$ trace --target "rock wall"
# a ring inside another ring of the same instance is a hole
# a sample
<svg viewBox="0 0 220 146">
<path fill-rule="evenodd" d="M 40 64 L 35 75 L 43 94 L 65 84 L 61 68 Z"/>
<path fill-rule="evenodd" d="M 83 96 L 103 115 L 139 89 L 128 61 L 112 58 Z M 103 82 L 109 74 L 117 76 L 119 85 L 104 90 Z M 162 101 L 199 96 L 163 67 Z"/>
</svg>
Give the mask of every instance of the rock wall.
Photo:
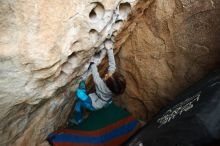
<svg viewBox="0 0 220 146">
<path fill-rule="evenodd" d="M 92 59 L 95 52 L 104 49 L 102 44 L 105 39 L 114 39 L 137 0 L 110 0 L 106 1 L 102 0 L 71 0 L 73 1 L 65 0 L 16 0 L 0 0 L 0 100 L 0 146 L 6 146 L 15 145 L 24 146 L 47 145 L 44 141 L 48 134 L 64 123 L 74 101 L 73 94 L 79 78 L 88 67 L 90 59 Z M 106 53 L 102 50 L 99 59 L 101 60 Z"/>
<path fill-rule="evenodd" d="M 117 63 L 121 72 L 126 76 L 127 84 L 126 94 L 120 97 L 119 103 L 124 106 L 136 116 L 143 119 L 149 119 L 178 94 L 182 91 L 205 75 L 209 71 L 219 66 L 220 62 L 220 0 L 149 0 L 147 1 L 142 1 L 136 6 L 136 10 L 129 19 L 123 31 L 118 35 L 116 47 L 121 49 L 118 54 Z"/>
<path fill-rule="evenodd" d="M 116 49 L 118 53 L 116 58 L 119 71 L 125 75 L 127 82 L 126 92 L 117 102 L 126 108 L 139 118 L 150 119 L 158 110 L 169 102 L 180 92 L 200 78 L 210 70 L 218 66 L 220 62 L 220 43 L 219 39 L 220 33 L 220 2 L 216 0 L 114 0 L 76 0 L 72 1 L 66 0 L 56 0 L 50 1 L 40 0 L 36 1 L 32 0 L 0 0 L 0 111 L 0 146 L 44 146 L 49 145 L 44 141 L 46 136 L 64 123 L 74 101 L 73 94 L 80 76 L 86 71 L 90 60 L 94 58 L 94 53 L 101 50 L 100 61 L 105 55 L 102 42 L 108 39 L 115 40 Z M 101 67 L 102 71 L 106 68 L 106 60 Z M 130 12 L 131 14 L 127 22 L 125 22 Z M 118 33 L 122 27 L 125 29 Z"/>
</svg>

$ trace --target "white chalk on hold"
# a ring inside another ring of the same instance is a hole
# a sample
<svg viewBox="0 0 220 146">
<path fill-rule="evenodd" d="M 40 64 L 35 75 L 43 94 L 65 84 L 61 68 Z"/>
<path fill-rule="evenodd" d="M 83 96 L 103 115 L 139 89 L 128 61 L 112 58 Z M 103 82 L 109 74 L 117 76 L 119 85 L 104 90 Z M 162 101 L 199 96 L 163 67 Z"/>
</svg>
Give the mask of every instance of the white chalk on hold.
<svg viewBox="0 0 220 146">
<path fill-rule="evenodd" d="M 115 36 L 113 34 L 111 38 L 112 42 L 115 42 Z"/>
<path fill-rule="evenodd" d="M 114 31 L 118 31 L 121 27 L 123 25 L 123 21 L 122 20 L 118 20 L 114 23 L 113 27 Z"/>
<path fill-rule="evenodd" d="M 109 39 L 111 38 L 111 33 L 109 33 L 106 38 Z"/>
<path fill-rule="evenodd" d="M 97 57 L 93 56 L 91 60 L 91 62 L 94 62 L 96 64 L 100 64 L 101 62 L 101 61 L 100 57 Z"/>
<path fill-rule="evenodd" d="M 105 48 L 108 49 L 113 48 L 113 41 L 110 39 L 106 39 L 104 43 L 105 44 Z"/>
<path fill-rule="evenodd" d="M 99 47 L 100 50 L 104 49 L 104 44 L 101 44 Z"/>
</svg>

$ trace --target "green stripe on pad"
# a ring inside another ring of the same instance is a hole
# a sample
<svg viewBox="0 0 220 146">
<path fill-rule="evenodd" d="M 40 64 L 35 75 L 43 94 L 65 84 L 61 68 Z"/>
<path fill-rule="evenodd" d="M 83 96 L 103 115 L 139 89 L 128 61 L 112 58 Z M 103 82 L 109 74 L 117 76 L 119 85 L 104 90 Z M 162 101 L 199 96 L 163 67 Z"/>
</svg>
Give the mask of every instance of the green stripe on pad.
<svg viewBox="0 0 220 146">
<path fill-rule="evenodd" d="M 67 128 L 69 129 L 85 131 L 94 131 L 103 128 L 116 122 L 129 116 L 131 114 L 121 108 L 117 106 L 114 104 L 110 104 L 108 107 L 101 109 L 97 111 L 91 112 L 88 118 L 84 120 L 81 124 L 78 125 L 74 125 L 70 127 Z"/>
</svg>

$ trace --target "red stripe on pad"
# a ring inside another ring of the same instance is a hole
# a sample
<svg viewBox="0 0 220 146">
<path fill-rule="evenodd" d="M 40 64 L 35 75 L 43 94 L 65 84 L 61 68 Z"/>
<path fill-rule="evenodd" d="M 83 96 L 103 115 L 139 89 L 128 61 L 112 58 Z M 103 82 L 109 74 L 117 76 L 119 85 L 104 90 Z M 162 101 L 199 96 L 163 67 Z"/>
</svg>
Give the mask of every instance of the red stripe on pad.
<svg viewBox="0 0 220 146">
<path fill-rule="evenodd" d="M 76 130 L 64 129 L 58 130 L 52 133 L 55 134 L 71 134 L 75 135 L 88 136 L 97 136 L 97 137 L 109 132 L 110 131 L 114 129 L 116 129 L 124 125 L 126 124 L 124 123 L 128 123 L 134 120 L 135 120 L 133 116 L 128 116 L 130 117 L 127 117 L 118 121 L 117 122 L 112 124 L 100 129 L 93 131 L 84 131 Z"/>
<path fill-rule="evenodd" d="M 80 143 L 75 143 L 63 142 L 59 142 L 53 143 L 53 146 L 119 146 L 131 136 L 133 132 L 131 132 L 127 134 L 113 139 L 105 143 L 100 144 L 96 144 Z"/>
</svg>

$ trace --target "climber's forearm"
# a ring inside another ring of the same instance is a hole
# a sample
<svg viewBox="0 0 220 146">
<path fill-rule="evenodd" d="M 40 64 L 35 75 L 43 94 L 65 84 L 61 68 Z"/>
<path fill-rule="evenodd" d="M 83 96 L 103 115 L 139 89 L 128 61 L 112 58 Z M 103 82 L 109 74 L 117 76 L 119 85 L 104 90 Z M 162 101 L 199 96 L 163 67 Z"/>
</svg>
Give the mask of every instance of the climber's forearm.
<svg viewBox="0 0 220 146">
<path fill-rule="evenodd" d="M 95 63 L 92 63 L 91 66 L 91 70 L 94 82 L 96 84 L 100 83 L 102 80 L 98 72 L 98 71 L 97 67 Z"/>
<path fill-rule="evenodd" d="M 86 71 L 87 72 L 82 75 L 81 80 L 86 81 L 90 75 L 91 73 L 91 69 L 90 69 Z"/>
<path fill-rule="evenodd" d="M 115 72 L 116 68 L 116 65 L 114 55 L 112 47 L 111 49 L 108 49 L 107 51 L 108 59 L 109 63 L 108 72 Z"/>
</svg>

